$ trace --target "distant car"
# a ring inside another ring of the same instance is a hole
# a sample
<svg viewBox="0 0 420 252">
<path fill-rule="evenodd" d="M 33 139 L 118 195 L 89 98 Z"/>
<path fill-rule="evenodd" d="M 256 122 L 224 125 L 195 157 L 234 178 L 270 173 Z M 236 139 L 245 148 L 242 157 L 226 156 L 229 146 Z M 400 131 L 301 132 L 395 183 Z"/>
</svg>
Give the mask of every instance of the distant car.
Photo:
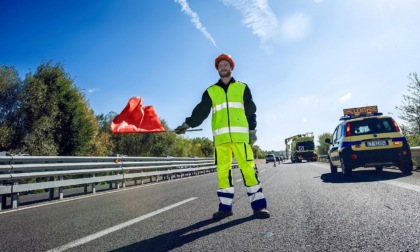
<svg viewBox="0 0 420 252">
<path fill-rule="evenodd" d="M 382 113 L 377 113 L 377 106 L 371 106 L 344 110 L 344 116 L 341 118 L 342 122 L 337 126 L 332 135 L 333 139 L 326 139 L 325 142 L 331 145 L 328 154 L 330 162 L 331 173 L 337 173 L 337 167 L 340 166 L 344 176 L 351 176 L 352 170 L 358 167 L 374 167 L 379 172 L 383 170 L 383 167 L 392 166 L 397 166 L 403 174 L 411 174 L 413 168 L 413 164 L 411 158 L 411 151 L 408 142 L 401 132 L 399 127 L 392 117 L 388 116 L 383 116 Z M 366 111 L 362 113 L 351 113 L 353 112 Z"/>
<path fill-rule="evenodd" d="M 266 158 L 266 163 L 272 162 L 275 163 L 276 161 L 275 155 L 273 154 L 268 154 L 267 156 L 266 154 L 265 160 Z"/>
</svg>

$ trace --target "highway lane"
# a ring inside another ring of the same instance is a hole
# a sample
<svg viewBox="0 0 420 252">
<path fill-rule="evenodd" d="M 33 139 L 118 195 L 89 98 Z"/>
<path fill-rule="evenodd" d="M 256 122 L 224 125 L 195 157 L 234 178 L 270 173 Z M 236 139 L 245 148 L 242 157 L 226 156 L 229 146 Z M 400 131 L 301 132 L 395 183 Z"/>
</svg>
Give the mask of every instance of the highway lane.
<svg viewBox="0 0 420 252">
<path fill-rule="evenodd" d="M 353 177 L 347 178 L 340 174 L 334 175 L 329 174 L 329 165 L 324 163 L 287 164 L 274 166 L 270 164 L 258 164 L 260 175 L 272 218 L 264 220 L 254 219 L 238 168 L 234 172 L 235 189 L 234 216 L 218 222 L 212 222 L 211 217 L 218 204 L 215 190 L 217 186 L 216 173 L 120 190 L 56 204 L 0 213 L 0 247 L 6 251 L 167 251 L 353 251 L 420 251 L 420 174 L 416 171 L 410 176 L 404 176 L 395 169 L 386 169 L 379 175 L 372 169 L 357 169 Z"/>
</svg>

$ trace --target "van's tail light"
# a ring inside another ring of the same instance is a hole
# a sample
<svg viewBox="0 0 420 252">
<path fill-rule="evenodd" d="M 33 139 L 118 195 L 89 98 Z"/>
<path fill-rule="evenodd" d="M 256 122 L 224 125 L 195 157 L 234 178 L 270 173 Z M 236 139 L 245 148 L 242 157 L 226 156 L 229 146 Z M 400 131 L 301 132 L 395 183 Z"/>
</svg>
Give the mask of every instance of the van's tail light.
<svg viewBox="0 0 420 252">
<path fill-rule="evenodd" d="M 396 132 L 400 132 L 400 128 L 393 118 L 391 118 L 391 120 L 395 128 Z"/>
<path fill-rule="evenodd" d="M 351 125 L 348 121 L 346 124 L 346 137 L 353 135 L 351 133 Z"/>
</svg>

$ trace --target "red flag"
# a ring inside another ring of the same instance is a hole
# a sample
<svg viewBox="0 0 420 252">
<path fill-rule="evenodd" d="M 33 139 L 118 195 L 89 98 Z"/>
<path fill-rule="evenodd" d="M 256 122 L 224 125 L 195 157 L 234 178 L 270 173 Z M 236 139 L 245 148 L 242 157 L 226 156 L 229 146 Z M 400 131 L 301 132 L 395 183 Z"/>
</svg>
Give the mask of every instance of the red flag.
<svg viewBox="0 0 420 252">
<path fill-rule="evenodd" d="M 138 97 L 131 97 L 126 106 L 121 113 L 114 118 L 111 125 L 111 129 L 113 133 L 147 133 L 164 132 L 166 131 L 162 125 L 153 107 L 154 106 L 148 106 L 142 107 L 142 98 Z"/>
</svg>

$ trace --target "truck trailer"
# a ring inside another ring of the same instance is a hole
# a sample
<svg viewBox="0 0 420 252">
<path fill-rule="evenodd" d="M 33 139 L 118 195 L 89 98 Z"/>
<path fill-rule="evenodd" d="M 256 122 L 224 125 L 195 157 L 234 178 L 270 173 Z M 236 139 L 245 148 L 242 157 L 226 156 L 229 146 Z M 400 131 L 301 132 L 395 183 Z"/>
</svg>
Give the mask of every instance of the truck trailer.
<svg viewBox="0 0 420 252">
<path fill-rule="evenodd" d="M 286 155 L 288 158 L 290 153 L 290 159 L 293 163 L 302 162 L 304 159 L 308 162 L 316 161 L 315 158 L 316 157 L 314 139 L 313 132 L 309 132 L 304 134 L 299 134 L 285 139 L 286 151 Z"/>
</svg>

